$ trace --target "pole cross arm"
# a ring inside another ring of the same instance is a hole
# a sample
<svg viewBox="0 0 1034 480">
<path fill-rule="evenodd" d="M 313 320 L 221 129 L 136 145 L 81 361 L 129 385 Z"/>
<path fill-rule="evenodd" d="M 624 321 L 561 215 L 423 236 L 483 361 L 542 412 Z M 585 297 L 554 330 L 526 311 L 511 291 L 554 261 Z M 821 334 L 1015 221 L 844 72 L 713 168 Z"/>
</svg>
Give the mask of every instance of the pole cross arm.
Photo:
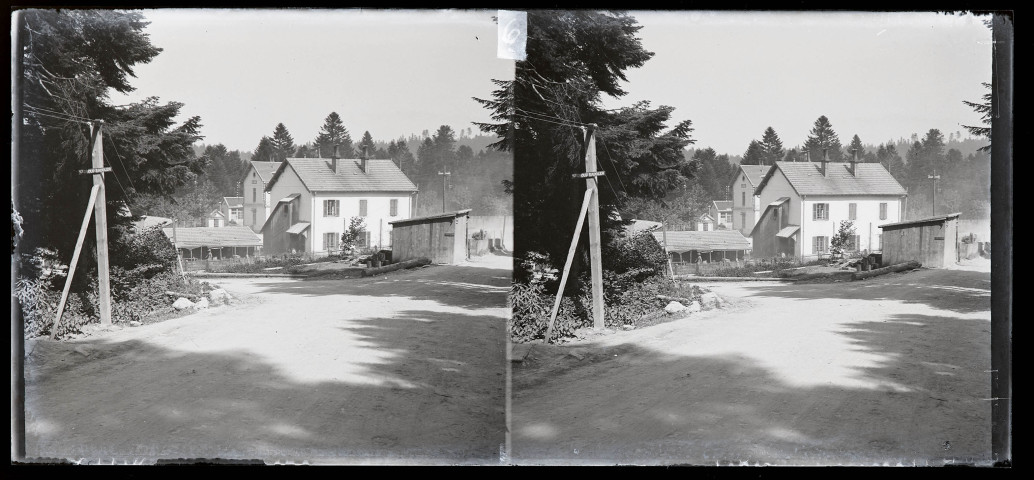
<svg viewBox="0 0 1034 480">
<path fill-rule="evenodd" d="M 78 172 L 81 174 L 101 174 L 107 172 L 112 172 L 112 167 L 101 167 L 97 168 L 81 169 Z"/>
</svg>

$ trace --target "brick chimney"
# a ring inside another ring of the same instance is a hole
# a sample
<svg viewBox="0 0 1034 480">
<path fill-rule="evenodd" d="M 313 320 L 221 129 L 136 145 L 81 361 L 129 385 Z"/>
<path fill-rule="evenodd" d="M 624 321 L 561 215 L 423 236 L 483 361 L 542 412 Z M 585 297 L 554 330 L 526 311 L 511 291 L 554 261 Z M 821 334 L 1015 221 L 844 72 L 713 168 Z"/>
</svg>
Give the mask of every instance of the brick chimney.
<svg viewBox="0 0 1034 480">
<path fill-rule="evenodd" d="M 364 145 L 363 148 L 362 154 L 360 158 L 360 170 L 364 173 L 368 172 L 367 171 L 368 151 L 368 147 Z"/>
<path fill-rule="evenodd" d="M 338 161 L 339 145 L 335 143 L 334 147 L 334 151 L 333 155 L 331 159 L 331 167 L 333 172 L 337 174 L 338 168 Z"/>
<path fill-rule="evenodd" d="M 859 163 L 855 160 L 851 160 L 849 163 L 848 170 L 852 176 L 856 176 L 856 164 Z"/>
</svg>

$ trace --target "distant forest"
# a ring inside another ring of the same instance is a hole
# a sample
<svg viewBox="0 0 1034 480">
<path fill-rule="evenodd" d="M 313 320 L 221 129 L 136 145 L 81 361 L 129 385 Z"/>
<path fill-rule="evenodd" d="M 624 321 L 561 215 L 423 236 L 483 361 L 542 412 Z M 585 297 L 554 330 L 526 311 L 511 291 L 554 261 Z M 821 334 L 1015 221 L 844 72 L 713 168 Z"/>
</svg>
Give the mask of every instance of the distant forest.
<svg viewBox="0 0 1034 480">
<path fill-rule="evenodd" d="M 277 124 L 272 135 L 262 137 L 254 151 L 227 150 L 223 144 L 193 144 L 193 152 L 203 166 L 190 180 L 170 195 L 138 196 L 130 207 L 137 214 L 176 218 L 180 226 L 203 226 L 208 214 L 219 207 L 224 197 L 241 196 L 241 179 L 247 170 L 249 160 L 262 158 L 277 161 L 290 157 L 311 158 L 333 156 L 335 144 L 339 158 L 358 158 L 365 148 L 370 158 L 392 159 L 417 186 L 419 191 L 416 215 L 436 214 L 443 211 L 442 195 L 444 190 L 446 210 L 472 209 L 471 215 L 499 215 L 512 213 L 512 202 L 507 186 L 513 175 L 513 158 L 511 153 L 499 151 L 488 146 L 499 140 L 493 135 L 475 134 L 474 128 L 464 128 L 456 132 L 448 125 L 387 141 L 374 139 L 367 130 L 355 143 L 335 112 L 331 113 L 314 140 L 297 145 L 285 125 Z"/>
</svg>

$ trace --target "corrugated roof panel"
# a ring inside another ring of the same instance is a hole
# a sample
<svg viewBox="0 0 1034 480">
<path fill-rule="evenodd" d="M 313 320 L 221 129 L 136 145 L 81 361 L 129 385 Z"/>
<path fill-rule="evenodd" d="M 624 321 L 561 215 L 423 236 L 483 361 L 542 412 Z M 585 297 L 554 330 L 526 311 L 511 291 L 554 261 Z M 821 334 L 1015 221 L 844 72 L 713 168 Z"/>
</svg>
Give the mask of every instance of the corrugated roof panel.
<svg viewBox="0 0 1034 480">
<path fill-rule="evenodd" d="M 716 230 L 714 231 L 670 231 L 666 233 L 662 232 L 652 232 L 657 242 L 663 245 L 666 237 L 666 249 L 671 252 L 683 252 L 693 250 L 704 251 L 727 250 L 745 250 L 750 249 L 750 241 L 737 230 Z"/>
<path fill-rule="evenodd" d="M 229 247 L 262 246 L 262 238 L 251 230 L 251 228 L 242 226 L 227 226 L 225 227 L 193 227 L 175 228 L 175 235 L 172 228 L 164 228 L 163 231 L 170 240 L 175 237 L 177 247 L 190 249 L 204 246 L 212 248 Z"/>
</svg>

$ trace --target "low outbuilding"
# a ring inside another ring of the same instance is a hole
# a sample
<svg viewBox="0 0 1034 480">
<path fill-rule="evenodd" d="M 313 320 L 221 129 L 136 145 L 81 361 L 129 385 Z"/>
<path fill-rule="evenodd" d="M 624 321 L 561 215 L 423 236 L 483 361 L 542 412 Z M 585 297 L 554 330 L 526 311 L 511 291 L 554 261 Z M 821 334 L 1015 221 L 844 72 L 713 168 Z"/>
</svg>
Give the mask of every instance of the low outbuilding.
<svg viewBox="0 0 1034 480">
<path fill-rule="evenodd" d="M 942 268 L 956 264 L 959 260 L 959 242 L 958 225 L 960 213 L 952 213 L 946 215 L 936 216 L 913 220 L 886 224 L 878 226 L 882 231 L 882 265 L 893 265 L 910 261 L 918 261 L 926 268 Z"/>
</svg>

